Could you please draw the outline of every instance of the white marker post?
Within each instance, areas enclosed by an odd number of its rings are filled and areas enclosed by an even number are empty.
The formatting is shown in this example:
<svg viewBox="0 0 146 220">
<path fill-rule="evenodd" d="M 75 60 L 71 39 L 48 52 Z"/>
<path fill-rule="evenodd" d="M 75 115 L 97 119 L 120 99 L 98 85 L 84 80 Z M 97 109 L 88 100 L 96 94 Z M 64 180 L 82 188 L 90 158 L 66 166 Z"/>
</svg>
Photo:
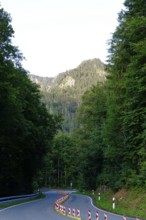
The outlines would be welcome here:
<svg viewBox="0 0 146 220">
<path fill-rule="evenodd" d="M 73 183 L 71 181 L 70 184 L 71 190 L 72 188 Z"/>
<path fill-rule="evenodd" d="M 98 193 L 98 200 L 100 200 L 100 193 Z"/>
<path fill-rule="evenodd" d="M 113 209 L 115 209 L 115 197 L 113 197 Z"/>
</svg>

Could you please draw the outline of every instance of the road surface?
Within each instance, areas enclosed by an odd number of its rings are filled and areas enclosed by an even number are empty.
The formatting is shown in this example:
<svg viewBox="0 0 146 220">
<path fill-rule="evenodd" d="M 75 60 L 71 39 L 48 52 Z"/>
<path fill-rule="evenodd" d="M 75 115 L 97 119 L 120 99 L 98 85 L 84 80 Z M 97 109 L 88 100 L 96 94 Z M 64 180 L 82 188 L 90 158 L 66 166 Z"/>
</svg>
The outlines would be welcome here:
<svg viewBox="0 0 146 220">
<path fill-rule="evenodd" d="M 105 213 L 107 216 L 107 220 L 124 220 L 123 216 L 104 211 L 98 208 L 93 205 L 92 200 L 91 198 L 85 195 L 73 194 L 71 194 L 71 195 L 67 201 L 64 204 L 68 210 L 68 206 L 69 207 L 77 209 L 75 210 L 80 209 L 80 213 L 81 217 L 82 220 L 88 220 L 88 212 L 90 209 L 91 215 L 91 220 L 96 220 L 96 213 L 98 213 L 99 219 L 99 220 L 103 220 L 105 219 L 104 217 Z M 126 218 L 126 220 L 135 220 L 135 218 L 130 218 L 125 216 Z"/>
<path fill-rule="evenodd" d="M 46 198 L 25 203 L 14 206 L 0 210 L 0 220 L 68 220 L 74 219 L 63 215 L 58 212 L 57 213 L 54 209 L 54 205 L 56 200 L 62 197 L 62 195 L 57 193 L 56 191 L 47 191 L 49 192 L 45 192 L 46 196 Z M 70 194 L 69 199 L 62 205 L 66 207 L 66 211 L 69 208 L 77 210 L 78 208 L 80 211 L 81 219 L 84 220 L 88 220 L 88 211 L 90 210 L 91 214 L 91 218 L 92 220 L 96 220 L 96 212 L 98 212 L 99 216 L 99 220 L 104 220 L 104 214 L 107 214 L 107 220 L 123 220 L 123 216 L 113 214 L 103 211 L 99 209 L 93 205 L 90 197 L 84 195 L 74 194 Z M 128 218 L 127 216 L 126 220 L 135 220 L 132 218 Z"/>
</svg>

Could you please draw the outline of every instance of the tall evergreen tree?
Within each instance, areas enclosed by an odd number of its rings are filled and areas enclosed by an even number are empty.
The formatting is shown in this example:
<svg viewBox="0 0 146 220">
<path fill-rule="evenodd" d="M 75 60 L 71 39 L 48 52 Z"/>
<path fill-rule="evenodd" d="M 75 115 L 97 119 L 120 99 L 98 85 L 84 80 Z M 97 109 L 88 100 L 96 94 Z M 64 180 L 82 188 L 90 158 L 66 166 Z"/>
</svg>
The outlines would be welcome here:
<svg viewBox="0 0 146 220">
<path fill-rule="evenodd" d="M 81 188 L 86 188 L 95 189 L 96 187 L 97 181 L 99 184 L 99 176 L 102 170 L 103 162 L 103 153 L 104 147 L 102 133 L 105 119 L 106 115 L 106 100 L 105 89 L 104 85 L 101 84 L 97 84 L 97 86 L 95 86 L 90 90 L 84 94 L 82 101 L 82 103 L 78 111 L 78 119 L 80 123 L 80 128 L 77 130 L 78 134 L 76 134 L 79 142 L 79 156 L 78 160 L 80 161 L 79 170 L 79 175 L 78 180 L 79 178 L 79 184 Z"/>
<path fill-rule="evenodd" d="M 110 139 L 110 134 L 113 134 L 112 129 L 116 126 L 118 135 L 113 136 L 111 148 L 120 153 L 118 157 L 121 167 L 119 171 L 123 184 L 126 183 L 131 185 L 138 184 L 139 180 L 140 171 L 144 165 L 146 160 L 145 149 L 145 122 L 146 108 L 145 101 L 146 89 L 145 85 L 146 79 L 145 71 L 146 49 L 146 4 L 144 0 L 126 0 L 124 4 L 126 8 L 119 13 L 119 25 L 114 33 L 110 43 L 109 58 L 109 68 L 110 76 L 108 81 L 109 95 L 110 93 L 109 100 L 108 116 L 106 126 L 108 131 L 107 138 L 107 143 Z M 115 141 L 118 137 L 119 144 Z M 113 159 L 116 159 L 116 155 Z"/>
<path fill-rule="evenodd" d="M 37 86 L 30 81 L 25 70 L 22 68 L 21 63 L 22 56 L 17 47 L 13 46 L 11 40 L 14 33 L 11 23 L 10 15 L 1 8 L 0 9 L 0 195 L 7 195 L 32 192 L 32 184 L 33 178 L 41 164 L 42 159 L 44 155 L 48 150 L 48 148 L 52 139 L 60 125 L 60 118 L 49 114 L 48 113 L 44 105 L 41 101 L 41 97 Z"/>
</svg>

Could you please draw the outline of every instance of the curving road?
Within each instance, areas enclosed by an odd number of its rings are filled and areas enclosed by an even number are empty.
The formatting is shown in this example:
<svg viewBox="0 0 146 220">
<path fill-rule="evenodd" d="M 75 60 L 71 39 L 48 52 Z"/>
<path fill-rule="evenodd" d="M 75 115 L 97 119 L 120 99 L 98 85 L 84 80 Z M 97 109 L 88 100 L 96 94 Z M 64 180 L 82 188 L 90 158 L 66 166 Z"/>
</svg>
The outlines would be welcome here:
<svg viewBox="0 0 146 220">
<path fill-rule="evenodd" d="M 45 192 L 46 196 L 46 198 L 44 199 L 37 200 L 21 204 L 4 209 L 0 210 L 0 220 L 67 220 L 70 219 L 66 217 L 62 215 L 61 215 L 54 210 L 54 204 L 57 199 L 63 196 L 59 194 L 58 194 L 54 191 L 47 191 L 49 192 Z"/>
<path fill-rule="evenodd" d="M 91 198 L 85 195 L 73 194 L 71 194 L 69 198 L 64 204 L 68 210 L 68 206 L 69 207 L 77 209 L 75 210 L 80 209 L 80 213 L 81 217 L 82 220 L 88 220 L 88 210 L 90 210 L 91 214 L 91 218 L 92 220 L 96 220 L 96 212 L 98 212 L 99 218 L 99 220 L 104 220 L 104 214 L 108 215 L 107 216 L 107 220 L 123 220 L 123 216 L 119 215 L 104 211 L 98 208 L 93 205 L 92 200 Z M 126 217 L 126 220 L 133 220 L 136 218 L 132 218 Z"/>
<path fill-rule="evenodd" d="M 3 209 L 0 210 L 0 220 L 51 220 L 66 220 L 73 219 L 66 216 L 62 215 L 54 210 L 54 204 L 57 199 L 62 197 L 62 195 L 57 193 L 56 191 L 49 191 L 44 193 L 46 194 L 46 199 L 37 200 L 18 205 Z M 104 220 L 104 216 L 105 212 L 99 209 L 93 205 L 90 197 L 83 195 L 74 194 L 70 194 L 69 199 L 63 204 L 66 208 L 68 211 L 68 208 L 75 208 L 75 210 L 80 209 L 81 219 L 84 220 L 88 220 L 88 211 L 90 208 L 91 214 L 91 218 L 92 220 L 96 220 L 96 212 L 98 211 L 99 216 L 99 220 Z M 107 216 L 107 220 L 123 220 L 122 216 L 106 212 Z M 126 220 L 135 220 L 132 218 L 128 218 L 127 216 Z"/>
</svg>

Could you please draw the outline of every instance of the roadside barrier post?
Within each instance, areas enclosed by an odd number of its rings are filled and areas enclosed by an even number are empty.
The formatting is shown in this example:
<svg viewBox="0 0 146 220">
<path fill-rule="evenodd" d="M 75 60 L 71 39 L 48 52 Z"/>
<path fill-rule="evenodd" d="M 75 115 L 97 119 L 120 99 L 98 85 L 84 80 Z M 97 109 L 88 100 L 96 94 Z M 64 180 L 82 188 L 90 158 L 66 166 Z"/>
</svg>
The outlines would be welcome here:
<svg viewBox="0 0 146 220">
<path fill-rule="evenodd" d="M 80 211 L 81 210 L 77 209 L 77 217 L 80 217 Z"/>
<path fill-rule="evenodd" d="M 96 213 L 96 220 L 99 220 L 99 215 L 97 210 Z"/>
<path fill-rule="evenodd" d="M 60 212 L 62 212 L 62 205 L 60 205 Z"/>
<path fill-rule="evenodd" d="M 72 209 L 72 216 L 75 217 L 75 209 Z"/>
<path fill-rule="evenodd" d="M 58 205 L 57 201 L 55 205 L 57 210 L 59 209 L 59 203 Z"/>
<path fill-rule="evenodd" d="M 98 200 L 100 200 L 100 193 L 98 193 Z"/>
<path fill-rule="evenodd" d="M 68 208 L 68 215 L 71 215 L 71 208 Z"/>
<path fill-rule="evenodd" d="M 88 220 L 91 220 L 91 213 L 89 209 L 88 212 Z"/>
<path fill-rule="evenodd" d="M 104 214 L 104 220 L 107 220 L 107 214 Z"/>
<path fill-rule="evenodd" d="M 113 197 L 113 203 L 112 206 L 114 210 L 115 208 L 115 197 Z"/>
<path fill-rule="evenodd" d="M 64 216 L 66 213 L 66 207 L 64 205 L 63 210 Z"/>
</svg>

